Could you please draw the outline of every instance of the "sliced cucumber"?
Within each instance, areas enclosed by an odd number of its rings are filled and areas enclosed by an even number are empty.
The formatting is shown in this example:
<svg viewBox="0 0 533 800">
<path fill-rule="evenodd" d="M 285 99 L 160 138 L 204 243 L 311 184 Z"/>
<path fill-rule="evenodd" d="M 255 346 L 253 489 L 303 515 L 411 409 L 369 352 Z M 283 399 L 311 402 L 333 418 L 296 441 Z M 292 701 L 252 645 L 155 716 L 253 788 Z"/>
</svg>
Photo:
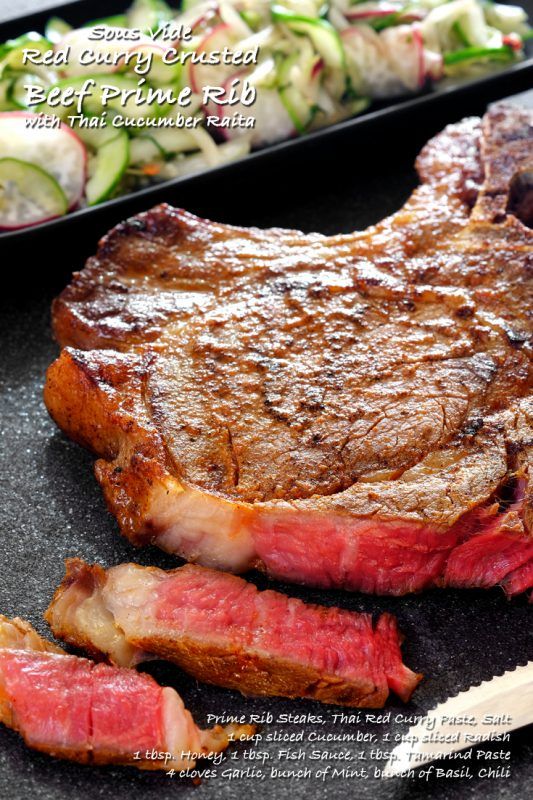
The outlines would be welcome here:
<svg viewBox="0 0 533 800">
<path fill-rule="evenodd" d="M 138 88 L 138 84 L 136 78 L 115 74 L 105 76 L 91 76 L 96 80 L 96 85 L 90 95 L 83 104 L 84 112 L 89 115 L 99 115 L 106 109 L 113 108 L 126 116 L 133 116 L 138 117 L 145 116 L 150 113 L 148 109 L 147 105 L 137 105 L 135 101 L 130 100 L 122 105 L 120 101 L 120 95 L 114 102 L 113 99 L 107 101 L 105 108 L 102 103 L 103 93 L 104 86 L 113 86 L 121 91 L 128 90 L 133 90 Z"/>
<path fill-rule="evenodd" d="M 65 34 L 72 29 L 72 26 L 60 18 L 55 16 L 49 19 L 45 28 L 45 35 L 47 40 L 53 44 L 59 43 Z"/>
<path fill-rule="evenodd" d="M 299 54 L 295 54 L 285 59 L 281 65 L 278 72 L 279 87 L 278 91 L 283 104 L 297 132 L 301 134 L 305 132 L 312 120 L 313 114 L 313 109 L 293 80 L 291 75 L 292 69 L 298 66 L 299 58 Z"/>
<path fill-rule="evenodd" d="M 165 164 L 159 176 L 160 179 L 170 179 L 182 176 L 203 172 L 216 166 L 220 166 L 243 157 L 250 152 L 249 139 L 242 138 L 232 141 L 226 142 L 217 146 L 217 163 L 213 164 L 203 151 L 183 157 L 179 157 Z"/>
<path fill-rule="evenodd" d="M 28 63 L 24 63 L 25 59 L 25 54 L 27 50 L 38 50 L 43 54 L 52 50 L 53 46 L 49 41 L 38 34 L 32 32 L 15 40 L 12 40 L 4 45 L 4 50 L 0 52 L 0 57 L 1 61 L 0 68 L 4 75 L 8 70 L 29 72 L 41 75 L 46 81 L 55 80 L 55 73 L 45 66 Z"/>
<path fill-rule="evenodd" d="M 471 63 L 481 63 L 485 61 L 501 61 L 505 62 L 514 60 L 516 57 L 512 48 L 508 46 L 494 48 L 470 47 L 453 52 L 445 53 L 443 59 L 446 66 L 460 65 Z"/>
<path fill-rule="evenodd" d="M 35 48 L 44 51 L 51 49 L 51 43 L 38 33 L 33 31 L 8 41 L 0 46 L 0 61 L 8 61 L 9 65 L 18 68 L 22 66 L 22 59 L 24 48 Z"/>
<path fill-rule="evenodd" d="M 375 17 L 369 20 L 368 23 L 375 31 L 379 32 L 393 26 L 400 24 L 402 20 L 402 12 L 395 12 L 387 15 L 388 16 Z"/>
<path fill-rule="evenodd" d="M 140 136 L 130 140 L 129 145 L 129 161 L 130 165 L 141 165 L 159 161 L 160 162 L 165 160 L 167 154 L 151 136 Z"/>
<path fill-rule="evenodd" d="M 68 206 L 68 201 L 63 191 L 55 179 L 43 169 L 29 162 L 13 158 L 0 158 L 0 227 L 11 229 L 33 225 L 66 213 Z"/>
<path fill-rule="evenodd" d="M 182 67 L 180 63 L 172 64 L 168 64 L 163 61 L 163 57 L 165 52 L 160 46 L 152 44 L 142 44 L 131 49 L 131 53 L 137 53 L 140 55 L 147 54 L 151 55 L 151 65 L 147 77 L 151 85 L 161 88 L 169 87 L 177 83 L 181 75 Z M 136 61 L 129 64 L 129 70 L 134 70 L 136 66 Z"/>
<path fill-rule="evenodd" d="M 366 97 L 355 97 L 350 99 L 347 104 L 350 112 L 350 116 L 355 116 L 363 112 L 367 109 L 370 104 L 370 99 Z"/>
<path fill-rule="evenodd" d="M 46 85 L 43 79 L 39 76 L 28 73 L 14 73 L 8 91 L 8 96 L 14 108 L 24 109 L 28 109 L 28 95 L 26 89 L 26 85 L 39 85 L 43 87 Z"/>
<path fill-rule="evenodd" d="M 243 19 L 248 26 L 250 28 L 255 31 L 260 29 L 262 21 L 262 16 L 258 11 L 250 10 L 243 9 L 240 14 Z"/>
<path fill-rule="evenodd" d="M 125 132 L 121 131 L 114 137 L 101 146 L 97 151 L 91 166 L 91 176 L 86 185 L 85 190 L 88 205 L 93 206 L 103 201 L 109 197 L 120 182 L 129 163 L 129 138 Z"/>
<path fill-rule="evenodd" d="M 27 161 L 51 174 L 61 187 L 67 197 L 70 208 L 76 206 L 82 196 L 85 183 L 86 151 L 84 145 L 70 128 L 63 124 L 56 128 L 36 125 L 39 118 L 34 114 L 21 111 L 0 113 L 0 154 L 5 157 Z"/>
<path fill-rule="evenodd" d="M 118 133 L 117 129 L 109 125 L 102 127 L 98 125 L 87 127 L 78 124 L 72 128 L 84 144 L 93 150 L 97 150 L 112 139 L 116 138 Z M 99 117 L 93 117 L 95 121 L 99 122 Z M 91 118 L 87 118 L 89 122 Z"/>
<path fill-rule="evenodd" d="M 155 30 L 162 23 L 172 20 L 176 13 L 162 0 L 135 0 L 127 13 L 127 27 L 139 29 L 143 31 Z"/>
<path fill-rule="evenodd" d="M 179 83 L 182 71 L 182 65 L 178 63 L 172 65 L 164 63 L 161 56 L 156 55 L 153 59 L 151 68 L 148 76 L 151 84 L 156 87 L 164 88 L 170 86 L 175 85 Z"/>
<path fill-rule="evenodd" d="M 483 7 L 484 13 L 488 24 L 496 28 L 505 34 L 516 33 L 523 35 L 529 30 L 527 14 L 525 10 L 519 6 L 509 5 L 505 5 L 498 3 L 486 3 Z"/>
<path fill-rule="evenodd" d="M 346 62 L 342 42 L 338 33 L 328 21 L 321 18 L 313 18 L 297 15 L 278 5 L 272 5 L 272 17 L 275 22 L 283 23 L 293 31 L 308 36 L 328 67 L 335 69 L 345 70 Z"/>
<path fill-rule="evenodd" d="M 5 76 L 0 81 L 0 112 L 15 110 L 17 108 L 11 98 L 11 89 L 13 80 L 12 76 Z"/>
<path fill-rule="evenodd" d="M 182 0 L 181 4 L 180 5 L 180 9 L 181 13 L 188 11 L 198 5 L 203 1 L 201 0 Z"/>
<path fill-rule="evenodd" d="M 166 157 L 170 156 L 177 153 L 198 150 L 198 145 L 197 140 L 190 129 L 166 128 L 156 128 L 149 134 L 153 141 L 155 141 Z"/>
<path fill-rule="evenodd" d="M 452 26 L 452 30 L 456 37 L 462 49 L 473 45 L 472 43 L 468 38 L 464 30 L 463 29 L 459 20 L 457 20 Z"/>
</svg>

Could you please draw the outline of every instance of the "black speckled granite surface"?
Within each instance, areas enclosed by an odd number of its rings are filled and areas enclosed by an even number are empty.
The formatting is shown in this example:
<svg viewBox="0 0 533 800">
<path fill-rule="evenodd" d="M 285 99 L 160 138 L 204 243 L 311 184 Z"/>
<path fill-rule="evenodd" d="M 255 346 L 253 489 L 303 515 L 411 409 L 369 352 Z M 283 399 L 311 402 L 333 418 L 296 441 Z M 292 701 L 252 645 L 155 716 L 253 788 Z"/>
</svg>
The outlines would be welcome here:
<svg viewBox="0 0 533 800">
<path fill-rule="evenodd" d="M 49 302 L 93 248 L 104 228 L 68 235 L 63 240 L 31 242 L 24 252 L 0 252 L 5 287 L 0 300 L 1 371 L 0 506 L 1 553 L 0 612 L 25 617 L 45 633 L 42 615 L 63 572 L 63 558 L 75 555 L 110 566 L 126 559 L 170 568 L 176 562 L 155 549 L 136 550 L 120 537 L 114 520 L 107 514 L 92 472 L 92 457 L 62 436 L 48 417 L 41 398 L 44 371 L 57 352 L 49 329 Z M 228 186 L 212 186 L 206 180 L 183 196 L 167 198 L 205 216 L 240 224 L 279 225 L 333 233 L 363 227 L 398 208 L 417 181 L 411 165 L 418 146 L 444 123 L 438 116 L 406 129 L 386 131 L 375 141 L 340 148 L 303 163 L 292 163 L 274 172 L 242 175 Z M 194 787 L 190 782 L 122 768 L 88 768 L 54 760 L 26 749 L 16 733 L 0 728 L 0 797 L 16 800 L 91 800 L 110 797 L 176 798 L 247 798 L 250 794 L 270 800 L 289 794 L 294 798 L 401 800 L 430 797 L 445 800 L 516 800 L 533 795 L 532 727 L 512 734 L 511 777 L 502 780 L 452 779 L 446 781 L 341 779 L 325 782 L 300 780 L 252 782 L 215 779 Z M 406 663 L 427 675 L 407 710 L 420 713 L 451 694 L 533 658 L 532 609 L 523 598 L 508 603 L 501 591 L 435 592 L 399 599 L 370 597 L 277 586 L 304 599 L 358 610 L 395 612 L 407 639 L 404 650 Z M 149 669 L 161 681 L 176 687 L 199 722 L 209 713 L 320 712 L 325 710 L 314 703 L 244 698 L 226 690 L 199 685 L 170 666 L 156 662 Z M 405 727 L 381 725 L 380 734 Z M 260 745 L 275 756 L 278 744 Z M 394 701 L 387 707 L 398 713 L 405 709 Z M 248 766 L 240 754 L 231 766 Z M 298 727 L 276 725 L 277 730 L 296 731 Z M 465 111 L 448 111 L 450 121 Z M 251 576 L 263 587 L 265 578 Z M 325 731 L 340 731 L 327 723 Z M 7 290 L 11 277 L 16 285 Z"/>
</svg>

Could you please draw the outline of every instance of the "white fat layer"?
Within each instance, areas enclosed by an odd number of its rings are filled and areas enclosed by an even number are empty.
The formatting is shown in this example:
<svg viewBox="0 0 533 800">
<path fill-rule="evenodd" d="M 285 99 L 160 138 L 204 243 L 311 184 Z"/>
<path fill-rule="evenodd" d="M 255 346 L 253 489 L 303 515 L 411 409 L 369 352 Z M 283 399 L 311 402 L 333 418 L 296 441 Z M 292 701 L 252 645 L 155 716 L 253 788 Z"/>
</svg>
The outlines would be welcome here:
<svg viewBox="0 0 533 800">
<path fill-rule="evenodd" d="M 114 664 L 127 667 L 133 666 L 143 660 L 143 652 L 127 642 L 123 632 L 115 623 L 114 617 L 105 604 L 100 589 L 96 589 L 92 595 L 79 605 L 75 615 L 75 625 L 82 635 L 86 635 L 96 649 L 107 655 Z"/>
<path fill-rule="evenodd" d="M 158 485 L 152 493 L 149 516 L 155 528 L 162 531 L 157 537 L 156 544 L 166 551 L 202 565 L 238 573 L 251 568 L 256 555 L 249 523 L 249 513 L 245 507 L 199 490 L 183 487 L 173 479 L 169 478 L 163 483 Z"/>
<path fill-rule="evenodd" d="M 124 564 L 110 569 L 107 574 L 107 580 L 102 590 L 102 599 L 115 627 L 121 631 L 126 640 L 130 640 L 148 633 L 144 620 L 149 617 L 147 610 L 156 593 L 156 589 L 164 574 L 154 570 L 150 570 L 131 564 Z"/>
<path fill-rule="evenodd" d="M 0 614 L 0 648 L 4 648 L 22 650 L 29 650 L 39 652 L 48 652 L 58 654 L 64 654 L 64 651 L 56 645 L 42 638 L 30 624 L 19 618 L 10 619 Z"/>
<path fill-rule="evenodd" d="M 206 757 L 225 750 L 230 740 L 239 740 L 241 736 L 249 736 L 255 731 L 251 726 L 234 724 L 223 727 L 218 725 L 210 729 L 202 730 L 197 727 L 189 711 L 185 708 L 182 700 L 174 689 L 167 687 L 162 690 L 163 700 L 163 721 L 166 750 L 172 754 L 173 758 L 171 766 L 176 770 L 192 768 L 197 758 L 202 756 Z"/>
<path fill-rule="evenodd" d="M 193 768 L 196 759 L 185 756 L 188 753 L 202 753 L 201 735 L 190 714 L 186 709 L 180 697 L 175 690 L 166 686 L 162 691 L 163 701 L 163 720 L 166 750 L 172 754 L 173 758 L 171 765 L 173 769 L 182 769 Z"/>
<path fill-rule="evenodd" d="M 128 643 L 122 630 L 115 624 L 115 620 L 104 599 L 101 585 L 92 586 L 75 581 L 53 601 L 50 622 L 52 629 L 62 637 L 79 646 L 89 643 L 96 649 L 107 656 L 112 663 L 126 667 L 133 666 L 148 658 L 144 652 Z"/>
</svg>

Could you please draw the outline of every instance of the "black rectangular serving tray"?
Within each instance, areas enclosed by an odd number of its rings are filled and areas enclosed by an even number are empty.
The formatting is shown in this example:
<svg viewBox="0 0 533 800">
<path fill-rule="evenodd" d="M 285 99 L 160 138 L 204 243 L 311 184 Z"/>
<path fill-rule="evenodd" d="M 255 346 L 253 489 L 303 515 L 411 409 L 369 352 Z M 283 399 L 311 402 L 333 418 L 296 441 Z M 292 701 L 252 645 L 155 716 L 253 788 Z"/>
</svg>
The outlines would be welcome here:
<svg viewBox="0 0 533 800">
<path fill-rule="evenodd" d="M 266 171 L 279 169 L 282 164 L 291 165 L 295 162 L 317 158 L 326 150 L 350 143 L 364 157 L 366 143 L 374 136 L 376 131 L 387 129 L 393 137 L 395 130 L 409 124 L 415 125 L 422 116 L 445 115 L 462 110 L 465 114 L 472 105 L 487 102 L 508 94 L 525 90 L 533 86 L 533 41 L 526 43 L 526 57 L 523 61 L 490 72 L 473 80 L 463 80 L 436 86 L 419 94 L 374 104 L 363 114 L 312 133 L 263 148 L 235 161 L 200 174 L 181 177 L 138 190 L 128 195 L 109 200 L 95 207 L 81 209 L 31 228 L 0 232 L 1 245 L 42 241 L 49 236 L 61 236 L 68 226 L 77 230 L 90 230 L 103 219 L 117 222 L 126 215 L 162 201 L 178 203 L 188 187 L 200 183 L 207 188 L 223 184 L 230 185 L 243 170 L 260 178 Z M 80 25 L 88 21 L 123 12 L 132 3 L 122 0 L 76 0 L 40 11 L 15 18 L 0 24 L 0 42 L 32 30 L 43 32 L 47 20 L 56 14 L 73 25 Z M 521 4 L 533 20 L 533 0 L 515 0 Z"/>
</svg>

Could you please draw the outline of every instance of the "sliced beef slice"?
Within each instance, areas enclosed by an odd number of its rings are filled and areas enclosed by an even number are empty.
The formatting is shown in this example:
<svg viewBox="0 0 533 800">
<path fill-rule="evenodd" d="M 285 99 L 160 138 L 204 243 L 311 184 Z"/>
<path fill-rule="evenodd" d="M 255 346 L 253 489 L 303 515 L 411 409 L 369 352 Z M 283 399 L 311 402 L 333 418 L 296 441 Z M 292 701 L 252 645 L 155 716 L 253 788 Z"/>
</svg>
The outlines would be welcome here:
<svg viewBox="0 0 533 800">
<path fill-rule="evenodd" d="M 394 618 L 385 613 L 374 626 L 370 615 L 306 604 L 299 600 L 274 591 L 258 591 L 255 586 L 236 576 L 193 565 L 170 571 L 124 564 L 105 571 L 100 567 L 92 567 L 79 560 L 69 560 L 67 564 L 67 573 L 45 616 L 58 637 L 96 654 L 103 653 L 114 663 L 130 665 L 154 656 L 171 660 L 199 680 L 238 690 L 245 694 L 312 698 L 323 702 L 351 706 L 382 707 L 391 689 L 407 701 L 421 678 L 402 663 L 399 636 Z"/>
<path fill-rule="evenodd" d="M 193 767 L 197 757 L 224 750 L 230 741 L 230 736 L 251 735 L 254 729 L 249 726 L 217 727 L 211 730 L 199 730 L 179 696 L 172 688 L 159 686 L 151 676 L 133 670 L 102 664 L 64 653 L 60 648 L 44 640 L 26 622 L 0 617 L 0 721 L 19 732 L 29 747 L 57 757 L 93 764 L 123 764 L 145 769 L 185 769 Z M 168 754 L 167 758 L 157 756 L 161 753 Z"/>
</svg>

